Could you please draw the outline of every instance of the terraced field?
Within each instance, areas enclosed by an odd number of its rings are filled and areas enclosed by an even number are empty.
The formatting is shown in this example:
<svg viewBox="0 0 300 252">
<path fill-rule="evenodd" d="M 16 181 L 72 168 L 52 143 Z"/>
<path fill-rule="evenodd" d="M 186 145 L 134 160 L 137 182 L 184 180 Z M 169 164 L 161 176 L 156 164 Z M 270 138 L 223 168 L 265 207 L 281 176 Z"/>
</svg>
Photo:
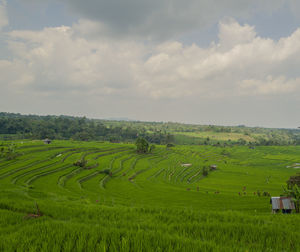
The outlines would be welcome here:
<svg viewBox="0 0 300 252">
<path fill-rule="evenodd" d="M 258 147 L 254 149 L 243 147 L 181 146 L 167 149 L 163 146 L 157 146 L 152 154 L 137 154 L 134 145 L 90 142 L 55 141 L 48 146 L 39 141 L 14 141 L 19 156 L 12 160 L 0 159 L 0 251 L 300 251 L 300 217 L 296 215 L 271 215 L 269 197 L 258 196 L 257 192 L 265 192 L 275 196 L 280 195 L 286 180 L 297 172 L 293 164 L 300 163 L 300 148 L 295 146 L 283 147 Z M 77 160 L 86 160 L 87 164 L 82 167 L 73 165 Z M 3 147 L 9 146 L 10 142 L 2 142 Z"/>
<path fill-rule="evenodd" d="M 204 139 L 209 138 L 212 140 L 222 141 L 226 141 L 230 140 L 233 141 L 237 141 L 240 139 L 242 139 L 248 142 L 251 141 L 255 141 L 255 138 L 251 137 L 251 136 L 240 133 L 235 133 L 217 132 L 213 132 L 207 131 L 205 132 L 174 132 L 175 135 L 181 135 L 198 138 Z M 254 136 L 266 137 L 266 136 L 262 134 L 260 135 L 258 134 Z"/>
</svg>

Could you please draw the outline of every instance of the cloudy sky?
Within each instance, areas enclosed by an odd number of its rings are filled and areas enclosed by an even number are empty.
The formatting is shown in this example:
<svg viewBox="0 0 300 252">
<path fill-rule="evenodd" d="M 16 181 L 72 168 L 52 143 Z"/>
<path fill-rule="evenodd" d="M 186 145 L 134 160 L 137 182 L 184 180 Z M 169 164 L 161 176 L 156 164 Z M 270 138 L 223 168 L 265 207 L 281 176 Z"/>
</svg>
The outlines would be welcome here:
<svg viewBox="0 0 300 252">
<path fill-rule="evenodd" d="M 294 128 L 300 126 L 300 0 L 150 0 L 0 0 L 0 111 L 39 114 L 74 115 L 95 118 L 110 118 L 125 117 L 133 119 L 151 121 L 172 121 L 205 124 L 232 125 L 244 124 L 249 126 L 286 127 Z"/>
</svg>

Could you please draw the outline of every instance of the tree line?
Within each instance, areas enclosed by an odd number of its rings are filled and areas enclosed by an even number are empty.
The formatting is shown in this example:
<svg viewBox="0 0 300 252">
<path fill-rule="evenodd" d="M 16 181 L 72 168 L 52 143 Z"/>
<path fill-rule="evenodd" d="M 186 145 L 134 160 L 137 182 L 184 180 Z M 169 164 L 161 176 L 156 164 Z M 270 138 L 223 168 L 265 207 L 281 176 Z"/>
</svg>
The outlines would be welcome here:
<svg viewBox="0 0 300 252">
<path fill-rule="evenodd" d="M 143 137 L 149 142 L 159 144 L 166 144 L 173 140 L 173 136 L 167 133 L 158 132 L 150 133 L 126 125 L 122 127 L 119 125 L 114 127 L 105 125 L 99 120 L 88 119 L 84 117 L 56 116 L 48 116 L 26 115 L 7 113 L 0 113 L 0 135 L 5 136 L 9 139 L 10 137 L 15 136 L 26 139 L 43 139 L 47 138 L 54 139 L 69 139 L 87 141 L 93 140 L 117 142 L 133 142 L 139 137 Z"/>
<path fill-rule="evenodd" d="M 243 125 L 237 126 L 196 125 L 168 122 L 152 122 L 130 121 L 118 121 L 108 120 L 88 119 L 84 117 L 60 116 L 48 116 L 28 115 L 0 112 L 0 139 L 18 139 L 22 138 L 37 139 L 45 139 L 43 138 L 57 139 L 92 140 L 118 142 L 134 142 L 138 137 L 142 137 L 151 143 L 160 144 L 164 144 L 173 143 L 178 144 L 223 146 L 242 145 L 257 146 L 261 145 L 265 146 L 270 145 L 300 145 L 300 129 L 272 129 L 256 127 L 251 128 Z M 242 138 L 235 140 L 225 140 L 196 137 L 180 134 L 182 132 L 193 132 L 238 133 L 252 138 L 252 141 L 247 141 Z"/>
</svg>

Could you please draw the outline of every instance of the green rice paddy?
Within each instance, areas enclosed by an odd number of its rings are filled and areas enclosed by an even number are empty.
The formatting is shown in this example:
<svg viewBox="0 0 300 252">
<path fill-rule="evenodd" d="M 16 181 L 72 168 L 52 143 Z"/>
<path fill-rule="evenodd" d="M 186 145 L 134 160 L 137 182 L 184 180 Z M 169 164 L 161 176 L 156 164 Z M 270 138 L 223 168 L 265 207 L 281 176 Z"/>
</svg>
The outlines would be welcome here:
<svg viewBox="0 0 300 252">
<path fill-rule="evenodd" d="M 300 146 L 278 146 L 258 147 L 251 149 L 246 146 L 224 147 L 202 146 L 178 146 L 168 149 L 164 146 L 157 146 L 152 154 L 137 154 L 133 144 L 117 144 L 93 142 L 55 141 L 47 146 L 41 141 L 15 141 L 18 158 L 10 160 L 0 159 L 0 251 L 300 251 L 300 215 L 271 214 L 270 196 L 262 196 L 264 191 L 274 196 L 279 196 L 287 179 L 299 171 L 291 164 L 300 163 Z M 86 167 L 74 166 L 75 162 L 82 159 L 87 161 Z M 207 167 L 209 175 L 203 176 L 203 167 Z M 10 142 L 2 142 L 3 147 L 9 146 Z M 36 202 L 41 213 L 37 213 Z M 217 169 L 212 169 L 215 164 Z"/>
</svg>

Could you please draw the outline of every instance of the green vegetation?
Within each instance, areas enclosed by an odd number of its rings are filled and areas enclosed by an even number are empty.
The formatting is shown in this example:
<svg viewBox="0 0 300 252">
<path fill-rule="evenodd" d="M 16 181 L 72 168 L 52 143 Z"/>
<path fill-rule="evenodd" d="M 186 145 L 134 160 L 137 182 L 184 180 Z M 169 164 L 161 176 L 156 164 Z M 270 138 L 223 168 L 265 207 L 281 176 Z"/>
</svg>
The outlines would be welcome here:
<svg viewBox="0 0 300 252">
<path fill-rule="evenodd" d="M 300 174 L 297 175 L 289 177 L 291 178 L 287 181 L 287 187 L 285 188 L 284 189 L 286 196 L 292 197 L 291 198 L 295 205 L 295 209 L 297 213 L 300 213 Z"/>
<path fill-rule="evenodd" d="M 137 148 L 137 153 L 148 153 L 149 151 L 149 143 L 143 138 L 139 137 L 136 141 L 135 144 Z"/>
<path fill-rule="evenodd" d="M 48 138 L 61 140 L 102 141 L 109 141 L 114 143 L 123 142 L 129 142 L 134 143 L 138 137 L 143 138 L 150 143 L 158 144 L 195 145 L 232 146 L 237 145 L 260 146 L 289 145 L 300 145 L 300 129 L 271 129 L 255 127 L 235 126 L 196 125 L 175 123 L 127 121 L 117 121 L 99 120 L 66 116 L 48 116 L 24 115 L 0 112 L 0 139 L 6 140 L 27 139 L 43 139 Z"/>
<path fill-rule="evenodd" d="M 259 146 L 263 145 L 267 146 L 278 145 L 300 145 L 300 129 L 281 129 L 254 127 L 247 127 L 242 125 L 238 126 L 227 126 L 205 125 L 186 124 L 169 122 L 147 122 L 125 121 L 100 121 L 109 128 L 120 127 L 129 127 L 138 130 L 141 134 L 144 133 L 156 135 L 163 134 L 169 136 L 164 140 L 167 144 L 167 139 L 171 139 L 171 143 L 179 144 L 192 145 L 242 145 Z M 152 141 L 146 138 L 150 142 Z"/>
<path fill-rule="evenodd" d="M 5 153 L 10 146 L 14 146 L 15 158 L 7 159 L 3 154 L 0 159 L 0 251 L 300 251 L 300 215 L 271 214 L 270 196 L 278 196 L 284 193 L 282 189 L 288 179 L 297 174 L 300 152 L 300 146 L 259 146 L 253 149 L 246 146 L 238 146 L 216 147 L 207 145 L 197 146 L 183 146 L 177 145 L 167 149 L 165 145 L 157 145 L 147 154 L 137 153 L 135 144 L 96 142 L 65 141 L 55 140 L 49 145 L 37 140 L 24 140 L 20 141 L 3 141 L 1 146 Z"/>
<path fill-rule="evenodd" d="M 24 115 L 0 112 L 0 139 L 6 140 L 25 139 L 43 139 L 47 138 L 54 139 L 68 139 L 84 141 L 98 140 L 103 141 L 108 141 L 116 143 L 121 141 L 126 142 L 133 142 L 137 139 L 139 135 L 151 143 L 164 144 L 172 139 L 169 134 L 160 132 L 146 132 L 141 128 L 132 127 L 128 125 L 117 125 L 113 127 L 109 125 L 104 125 L 105 121 L 88 119 L 84 117 L 83 118 L 66 116 L 40 116 L 30 115 L 26 116 Z"/>
<path fill-rule="evenodd" d="M 15 159 L 18 155 L 18 154 L 15 150 L 16 148 L 14 144 L 10 144 L 10 145 L 3 147 L 3 144 L 2 147 L 0 149 L 0 158 L 3 158 L 7 160 L 11 160 Z"/>
</svg>

